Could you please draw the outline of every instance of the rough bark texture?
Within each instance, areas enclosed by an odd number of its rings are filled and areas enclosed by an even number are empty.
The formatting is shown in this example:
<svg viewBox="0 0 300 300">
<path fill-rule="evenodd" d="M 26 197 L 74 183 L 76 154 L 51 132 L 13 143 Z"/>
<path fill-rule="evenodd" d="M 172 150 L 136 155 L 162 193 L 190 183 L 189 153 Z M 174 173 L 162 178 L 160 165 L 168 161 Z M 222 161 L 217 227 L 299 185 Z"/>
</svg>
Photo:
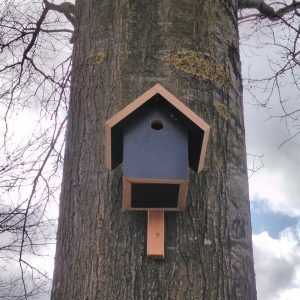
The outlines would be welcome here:
<svg viewBox="0 0 300 300">
<path fill-rule="evenodd" d="M 255 278 L 253 264 L 243 113 L 242 90 L 238 44 L 238 31 L 236 19 L 237 0 L 205 0 L 159 1 L 151 0 L 91 1 L 77 0 L 74 44 L 72 85 L 60 210 L 52 299 L 215 299 L 256 299 Z M 186 212 L 166 214 L 166 258 L 162 261 L 155 261 L 146 257 L 146 212 L 121 212 L 122 187 L 122 166 L 110 173 L 105 167 L 104 151 L 105 147 L 104 122 L 126 105 L 158 81 L 211 125 L 211 132 L 205 168 L 199 175 L 191 172 Z"/>
</svg>

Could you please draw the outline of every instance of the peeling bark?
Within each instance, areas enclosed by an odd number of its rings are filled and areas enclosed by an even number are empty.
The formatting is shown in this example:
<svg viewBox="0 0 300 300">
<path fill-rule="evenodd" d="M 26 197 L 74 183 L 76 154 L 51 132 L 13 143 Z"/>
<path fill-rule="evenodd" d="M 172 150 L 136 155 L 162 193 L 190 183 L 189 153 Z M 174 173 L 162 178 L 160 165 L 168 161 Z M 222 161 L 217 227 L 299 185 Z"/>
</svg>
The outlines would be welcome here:
<svg viewBox="0 0 300 300">
<path fill-rule="evenodd" d="M 209 299 L 256 299 L 255 278 L 253 264 L 242 97 L 242 87 L 238 46 L 237 11 L 237 1 L 202 0 L 164 1 L 111 1 L 89 1 L 77 0 L 76 7 L 72 83 L 63 180 L 62 186 L 52 299 Z M 201 174 L 191 173 L 186 212 L 166 214 L 166 258 L 162 261 L 155 261 L 146 257 L 146 212 L 121 212 L 122 183 L 122 167 L 110 172 L 105 167 L 104 122 L 158 81 L 211 125 L 211 132 L 205 168 Z M 230 85 L 219 84 L 218 80 L 187 72 L 185 67 L 176 68 L 164 61 L 165 57 L 175 56 L 184 52 L 208 53 L 215 65 L 210 70 L 224 70 L 225 78 L 230 78 Z M 222 117 L 220 108 L 226 112 L 226 118 Z"/>
</svg>

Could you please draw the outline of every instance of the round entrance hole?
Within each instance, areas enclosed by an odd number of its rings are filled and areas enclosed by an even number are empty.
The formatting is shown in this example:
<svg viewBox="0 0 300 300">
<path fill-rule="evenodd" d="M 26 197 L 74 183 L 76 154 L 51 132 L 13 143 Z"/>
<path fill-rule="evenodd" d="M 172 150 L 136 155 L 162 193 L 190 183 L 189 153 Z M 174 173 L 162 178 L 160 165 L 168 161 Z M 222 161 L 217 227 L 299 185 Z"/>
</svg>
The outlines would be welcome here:
<svg viewBox="0 0 300 300">
<path fill-rule="evenodd" d="M 156 119 L 152 120 L 151 124 L 151 128 L 155 130 L 159 130 L 163 129 L 164 125 L 162 120 L 160 119 Z"/>
</svg>

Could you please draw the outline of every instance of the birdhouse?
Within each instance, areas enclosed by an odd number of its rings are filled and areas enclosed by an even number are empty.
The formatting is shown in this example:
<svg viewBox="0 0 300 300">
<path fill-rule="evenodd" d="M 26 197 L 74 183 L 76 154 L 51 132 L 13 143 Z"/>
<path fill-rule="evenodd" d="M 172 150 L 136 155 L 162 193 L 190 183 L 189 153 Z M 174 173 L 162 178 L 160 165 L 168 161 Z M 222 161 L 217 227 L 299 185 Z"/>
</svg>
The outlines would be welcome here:
<svg viewBox="0 0 300 300">
<path fill-rule="evenodd" d="M 185 209 L 188 186 L 188 172 L 189 167 L 197 173 L 203 168 L 210 127 L 198 116 L 173 95 L 160 85 L 158 83 L 115 115 L 106 122 L 106 164 L 111 171 L 123 162 L 123 210 L 148 210 L 148 255 L 158 258 L 163 258 L 164 254 L 163 247 L 164 231 L 163 211 L 180 211 Z"/>
</svg>

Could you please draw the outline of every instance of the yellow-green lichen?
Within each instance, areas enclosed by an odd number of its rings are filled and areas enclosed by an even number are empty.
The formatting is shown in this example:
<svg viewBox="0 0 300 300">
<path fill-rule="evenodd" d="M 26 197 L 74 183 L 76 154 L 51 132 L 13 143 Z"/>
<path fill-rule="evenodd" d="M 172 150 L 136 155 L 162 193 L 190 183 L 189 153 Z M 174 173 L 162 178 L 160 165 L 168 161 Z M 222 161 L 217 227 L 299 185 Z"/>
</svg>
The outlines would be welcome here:
<svg viewBox="0 0 300 300">
<path fill-rule="evenodd" d="M 222 103 L 219 101 L 214 101 L 214 103 L 213 104 L 215 109 L 220 117 L 226 121 L 230 119 L 230 115 L 226 105 Z"/>
<path fill-rule="evenodd" d="M 178 71 L 197 76 L 203 79 L 211 82 L 218 86 L 218 87 L 229 88 L 231 87 L 231 80 L 229 76 L 221 65 L 217 63 L 215 59 L 207 52 L 186 51 L 175 54 L 163 57 L 162 60 Z"/>
<path fill-rule="evenodd" d="M 97 65 L 103 63 L 104 60 L 106 56 L 105 52 L 100 51 L 95 53 L 94 53 L 89 56 L 89 64 L 92 65 Z"/>
</svg>

